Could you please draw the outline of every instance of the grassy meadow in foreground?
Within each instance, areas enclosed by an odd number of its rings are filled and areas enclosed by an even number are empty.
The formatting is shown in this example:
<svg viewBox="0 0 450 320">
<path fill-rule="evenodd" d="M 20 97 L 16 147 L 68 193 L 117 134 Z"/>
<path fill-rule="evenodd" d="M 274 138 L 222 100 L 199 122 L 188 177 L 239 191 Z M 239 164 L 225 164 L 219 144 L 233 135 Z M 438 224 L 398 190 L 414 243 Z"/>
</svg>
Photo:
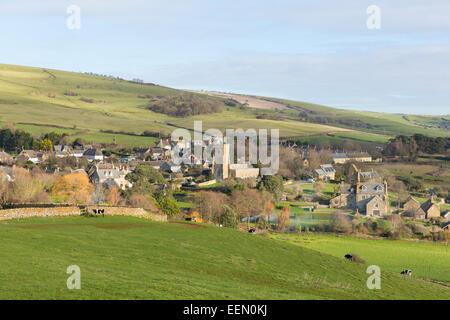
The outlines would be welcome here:
<svg viewBox="0 0 450 320">
<path fill-rule="evenodd" d="M 39 218 L 0 222 L 0 299 L 448 299 L 450 292 L 448 287 L 413 278 L 405 278 L 396 273 L 382 272 L 382 290 L 369 290 L 366 286 L 366 266 L 350 262 L 343 258 L 330 255 L 266 237 L 208 225 L 195 225 L 183 223 L 160 223 L 134 218 L 122 217 L 89 218 L 83 217 L 65 217 L 61 218 Z M 78 265 L 81 269 L 81 290 L 68 290 L 66 286 L 66 268 L 71 265 Z"/>
<path fill-rule="evenodd" d="M 387 270 L 393 272 L 400 272 L 405 269 L 409 269 L 413 271 L 413 275 L 418 277 L 441 281 L 450 283 L 450 250 L 448 246 L 429 243 L 404 241 L 376 240 L 360 239 L 348 237 L 338 237 L 330 235 L 320 235 L 310 234 L 292 235 L 280 234 L 271 236 L 277 239 L 283 240 L 302 247 L 311 249 L 338 257 L 342 257 L 348 253 L 355 253 L 365 260 L 368 265 L 378 265 L 383 270 Z"/>
</svg>

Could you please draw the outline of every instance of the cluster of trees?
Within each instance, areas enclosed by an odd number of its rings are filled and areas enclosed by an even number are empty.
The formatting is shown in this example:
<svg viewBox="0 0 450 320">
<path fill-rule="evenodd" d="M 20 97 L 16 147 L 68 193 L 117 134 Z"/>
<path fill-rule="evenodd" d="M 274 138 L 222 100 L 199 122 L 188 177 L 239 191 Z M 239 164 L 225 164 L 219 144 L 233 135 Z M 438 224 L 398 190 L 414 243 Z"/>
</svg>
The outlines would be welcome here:
<svg viewBox="0 0 450 320">
<path fill-rule="evenodd" d="M 12 169 L 13 182 L 5 179 L 0 179 L 0 203 L 58 203 L 91 204 L 94 199 L 114 205 L 128 205 L 145 208 L 154 212 L 159 211 L 171 216 L 178 214 L 179 210 L 170 190 L 158 188 L 165 181 L 161 174 L 147 163 L 142 163 L 137 166 L 135 171 L 127 175 L 127 179 L 133 183 L 134 187 L 126 191 L 121 190 L 115 186 L 108 188 L 101 186 L 96 187 L 91 184 L 87 175 L 80 173 L 71 173 L 57 176 L 52 174 L 47 174 L 37 166 L 30 170 L 18 167 Z"/>
<path fill-rule="evenodd" d="M 286 178 L 293 179 L 300 179 L 304 174 L 306 169 L 304 165 L 304 160 L 300 153 L 296 152 L 294 149 L 281 147 L 280 154 L 284 155 L 279 159 L 279 167 L 278 174 Z"/>
<path fill-rule="evenodd" d="M 338 213 L 334 213 L 329 223 L 321 223 L 316 226 L 308 228 L 303 228 L 307 231 L 311 231 L 328 232 L 346 234 L 368 234 L 385 237 L 392 239 L 409 239 L 414 237 L 418 237 L 422 239 L 437 240 L 444 240 L 445 236 L 443 232 L 436 234 L 432 234 L 429 229 L 421 224 L 413 222 L 405 222 L 400 216 L 395 214 L 389 216 L 385 219 L 361 219 Z M 292 226 L 292 231 L 300 231 L 299 227 Z"/>
<path fill-rule="evenodd" d="M 0 148 L 1 148 L 8 152 L 19 152 L 22 148 L 27 149 L 39 150 L 40 146 L 39 141 L 30 134 L 22 130 L 14 130 L 7 128 L 0 130 Z"/>
<path fill-rule="evenodd" d="M 273 208 L 271 197 L 267 192 L 259 192 L 258 190 L 246 188 L 242 190 L 236 189 L 229 196 L 223 193 L 211 191 L 201 191 L 195 195 L 195 202 L 196 208 L 201 215 L 203 220 L 220 224 L 229 227 L 237 228 L 238 224 L 238 219 L 246 218 L 249 225 L 250 217 L 259 215 L 264 212 L 268 212 L 268 208 Z"/>
<path fill-rule="evenodd" d="M 446 137 L 439 137 L 435 138 L 429 137 L 420 134 L 416 134 L 412 136 L 407 136 L 401 135 L 396 137 L 389 142 L 388 146 L 384 149 L 384 154 L 388 156 L 399 156 L 409 161 L 415 161 L 420 153 L 433 154 L 445 154 L 450 148 L 450 138 Z"/>
<path fill-rule="evenodd" d="M 173 196 L 172 192 L 165 187 L 166 181 L 159 171 L 152 167 L 150 163 L 143 162 L 137 165 L 134 171 L 130 173 L 125 178 L 132 183 L 133 187 L 124 192 L 124 196 L 129 204 L 140 207 L 156 211 L 158 210 L 170 216 L 176 215 L 180 211 Z"/>
<path fill-rule="evenodd" d="M 325 164 L 332 163 L 331 155 L 331 151 L 327 150 L 323 150 L 317 151 L 311 148 L 310 149 L 306 158 L 307 160 L 307 164 L 305 164 L 303 156 L 298 152 L 294 149 L 290 148 L 281 148 L 280 154 L 284 155 L 280 159 L 280 165 L 278 173 L 285 178 L 296 179 L 300 179 L 305 176 L 309 176 L 312 175 L 314 169 L 318 169 L 321 164 Z"/>
<path fill-rule="evenodd" d="M 31 171 L 23 168 L 16 167 L 12 169 L 12 174 L 14 177 L 14 181 L 9 181 L 3 177 L 0 181 L 0 203 L 20 203 L 51 202 L 50 194 L 54 181 L 54 177 L 47 175 L 37 168 Z"/>
<path fill-rule="evenodd" d="M 246 218 L 247 224 L 249 225 L 251 217 L 259 216 L 258 222 L 264 226 L 274 209 L 274 203 L 280 201 L 283 190 L 282 178 L 278 176 L 264 176 L 264 178 L 260 181 L 256 187 L 248 184 L 236 184 L 231 188 L 231 192 L 227 194 L 219 192 L 209 191 L 201 191 L 195 195 L 195 204 L 203 219 L 206 221 L 218 223 L 227 226 L 237 227 L 238 219 Z"/>
<path fill-rule="evenodd" d="M 86 175 L 78 173 L 57 176 L 46 174 L 40 169 L 36 167 L 31 170 L 18 167 L 12 168 L 13 181 L 8 181 L 4 179 L 0 181 L 0 203 L 48 203 L 59 202 L 79 204 L 88 204 L 92 202 L 91 197 L 94 188 Z"/>
<path fill-rule="evenodd" d="M 222 112 L 224 104 L 218 100 L 210 97 L 200 97 L 196 95 L 187 93 L 176 95 L 158 98 L 154 98 L 149 104 L 148 109 L 158 113 L 166 114 L 177 117 L 185 117 L 203 114 L 216 113 Z"/>
<path fill-rule="evenodd" d="M 31 134 L 11 126 L 9 128 L 5 128 L 0 131 L 0 148 L 4 149 L 5 151 L 10 152 L 19 153 L 22 149 L 31 150 L 53 150 L 53 144 L 59 144 L 67 142 L 67 133 L 61 133 L 52 132 L 42 135 L 39 140 L 31 135 Z"/>
</svg>

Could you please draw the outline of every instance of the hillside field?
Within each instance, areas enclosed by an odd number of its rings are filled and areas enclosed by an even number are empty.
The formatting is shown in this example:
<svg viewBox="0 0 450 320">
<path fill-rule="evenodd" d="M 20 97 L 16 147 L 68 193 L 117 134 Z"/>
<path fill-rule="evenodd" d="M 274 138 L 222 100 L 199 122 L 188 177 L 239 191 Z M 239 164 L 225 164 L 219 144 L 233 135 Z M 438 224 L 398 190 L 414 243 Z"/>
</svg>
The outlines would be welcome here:
<svg viewBox="0 0 450 320">
<path fill-rule="evenodd" d="M 194 120 L 203 120 L 204 129 L 215 128 L 222 130 L 229 128 L 257 129 L 278 128 L 282 136 L 317 134 L 325 132 L 343 132 L 347 129 L 288 120 L 278 121 L 263 119 L 256 119 L 257 115 L 251 108 L 224 107 L 220 114 L 206 114 L 185 118 L 179 118 L 147 110 L 148 99 L 142 98 L 148 95 L 158 97 L 178 95 L 184 91 L 177 90 L 155 85 L 147 85 L 106 77 L 38 68 L 4 65 L 0 64 L 0 125 L 13 124 L 30 132 L 38 134 L 51 131 L 65 132 L 75 138 L 80 137 L 93 142 L 112 143 L 115 136 L 118 144 L 129 146 L 143 146 L 156 143 L 154 138 L 130 136 L 101 132 L 101 130 L 111 130 L 118 132 L 140 134 L 147 130 L 169 135 L 176 127 L 193 128 Z M 209 99 L 216 99 L 219 104 L 223 104 L 226 99 L 209 97 Z M 191 93 L 203 98 L 207 95 Z M 66 95 L 74 92 L 76 96 Z M 80 99 L 88 99 L 88 102 Z"/>
<path fill-rule="evenodd" d="M 208 225 L 195 225 L 182 222 L 162 223 L 127 217 L 88 218 L 84 217 L 63 217 L 59 218 L 37 218 L 0 222 L 0 299 L 448 299 L 450 292 L 448 287 L 415 278 L 401 277 L 398 272 L 382 271 L 381 290 L 369 290 L 366 286 L 366 265 L 346 261 L 343 257 L 335 256 L 266 237 Z M 81 290 L 68 290 L 66 286 L 67 275 L 66 270 L 69 265 L 78 265 L 81 270 Z"/>
<path fill-rule="evenodd" d="M 408 116 L 341 110 L 313 104 L 278 99 L 248 96 L 226 95 L 215 96 L 208 93 L 188 92 L 202 99 L 214 99 L 224 107 L 220 114 L 204 114 L 182 118 L 175 117 L 148 110 L 149 100 L 146 96 L 157 97 L 175 96 L 187 92 L 156 85 L 134 83 L 124 80 L 102 76 L 29 67 L 0 64 L 0 126 L 12 124 L 37 135 L 51 131 L 66 132 L 73 139 L 80 137 L 88 142 L 111 143 L 115 140 L 117 144 L 130 147 L 153 145 L 157 142 L 155 138 L 134 136 L 147 131 L 164 134 L 169 134 L 177 127 L 193 129 L 194 120 L 203 120 L 203 129 L 216 128 L 221 130 L 230 129 L 279 129 L 281 137 L 291 137 L 304 138 L 311 142 L 323 141 L 340 142 L 348 140 L 363 144 L 372 142 L 383 143 L 396 134 L 405 133 L 423 133 L 433 136 L 448 136 L 449 132 L 440 127 L 449 120 L 447 116 L 440 118 L 432 117 Z M 331 122 L 320 124 L 302 121 L 298 116 L 300 110 L 306 110 L 315 116 L 335 119 Z M 360 120 L 378 127 L 370 129 L 336 123 L 335 120 Z M 224 102 L 230 97 L 240 102 L 250 101 L 249 107 L 225 106 Z M 116 133 L 103 132 L 112 130 Z"/>
<path fill-rule="evenodd" d="M 379 265 L 382 270 L 387 270 L 393 272 L 399 272 L 405 269 L 413 270 L 413 275 L 419 277 L 450 283 L 450 276 L 449 272 L 450 260 L 450 250 L 448 246 L 430 243 L 403 241 L 377 240 L 360 239 L 348 237 L 338 237 L 330 235 L 302 234 L 300 235 L 273 235 L 273 238 L 291 243 L 302 247 L 311 249 L 338 257 L 342 257 L 348 253 L 355 253 L 365 260 L 367 264 Z"/>
</svg>

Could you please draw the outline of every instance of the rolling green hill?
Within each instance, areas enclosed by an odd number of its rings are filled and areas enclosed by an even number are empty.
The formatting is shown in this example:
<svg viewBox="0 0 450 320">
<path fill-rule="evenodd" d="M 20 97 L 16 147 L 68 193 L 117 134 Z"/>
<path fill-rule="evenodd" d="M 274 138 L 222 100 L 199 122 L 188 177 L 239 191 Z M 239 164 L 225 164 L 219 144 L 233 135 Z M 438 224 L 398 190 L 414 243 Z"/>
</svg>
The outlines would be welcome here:
<svg viewBox="0 0 450 320">
<path fill-rule="evenodd" d="M 442 117 L 441 122 L 435 117 L 408 116 L 407 120 L 401 115 L 394 115 L 340 110 L 322 106 L 278 99 L 277 101 L 290 107 L 282 110 L 264 110 L 247 107 L 225 106 L 225 97 L 207 95 L 202 93 L 189 93 L 203 99 L 216 99 L 218 104 L 223 105 L 223 113 L 205 114 L 184 118 L 174 117 L 148 110 L 149 101 L 148 96 L 160 98 L 179 95 L 182 91 L 156 85 L 142 84 L 107 77 L 39 68 L 16 66 L 0 64 L 0 125 L 12 124 L 35 134 L 52 131 L 66 132 L 73 138 L 80 137 L 90 142 L 112 143 L 115 137 L 117 144 L 132 146 L 155 144 L 156 138 L 130 135 L 124 133 L 142 134 L 145 130 L 170 134 L 176 127 L 193 128 L 193 120 L 203 120 L 203 129 L 217 128 L 222 130 L 228 128 L 278 128 L 282 136 L 310 137 L 315 136 L 338 140 L 348 139 L 360 142 L 385 142 L 392 134 L 421 132 L 430 135 L 448 135 L 448 131 L 438 128 L 447 117 Z M 343 124 L 338 121 L 318 124 L 299 118 L 299 110 L 306 110 L 314 116 L 338 119 L 362 120 L 376 127 L 370 129 Z M 373 134 L 366 135 L 366 131 Z M 115 131 L 110 133 L 103 131 Z"/>
<path fill-rule="evenodd" d="M 448 287 L 415 278 L 402 277 L 399 273 L 382 270 L 381 290 L 370 290 L 365 286 L 368 276 L 365 265 L 349 262 L 344 259 L 266 237 L 208 225 L 196 225 L 185 223 L 159 223 L 135 218 L 123 217 L 90 218 L 82 217 L 62 217 L 58 218 L 37 218 L 0 222 L 0 270 L 0 299 L 240 299 L 448 299 L 450 292 Z M 68 290 L 66 286 L 66 268 L 71 265 L 78 265 L 81 270 L 81 290 Z"/>
</svg>

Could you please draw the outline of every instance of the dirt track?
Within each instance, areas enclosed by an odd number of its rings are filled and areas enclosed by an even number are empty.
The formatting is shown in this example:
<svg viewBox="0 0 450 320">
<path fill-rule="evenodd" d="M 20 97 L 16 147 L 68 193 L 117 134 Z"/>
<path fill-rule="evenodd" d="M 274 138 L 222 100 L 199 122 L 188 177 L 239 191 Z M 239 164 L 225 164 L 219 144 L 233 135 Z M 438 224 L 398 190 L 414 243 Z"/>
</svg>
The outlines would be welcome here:
<svg viewBox="0 0 450 320">
<path fill-rule="evenodd" d="M 240 95 L 227 93 L 223 93 L 206 91 L 193 91 L 193 92 L 205 94 L 207 95 L 220 97 L 225 98 L 230 98 L 239 102 L 243 104 L 247 103 L 251 108 L 271 110 L 283 110 L 288 108 L 285 105 L 278 103 L 256 98 L 249 96 Z"/>
</svg>

